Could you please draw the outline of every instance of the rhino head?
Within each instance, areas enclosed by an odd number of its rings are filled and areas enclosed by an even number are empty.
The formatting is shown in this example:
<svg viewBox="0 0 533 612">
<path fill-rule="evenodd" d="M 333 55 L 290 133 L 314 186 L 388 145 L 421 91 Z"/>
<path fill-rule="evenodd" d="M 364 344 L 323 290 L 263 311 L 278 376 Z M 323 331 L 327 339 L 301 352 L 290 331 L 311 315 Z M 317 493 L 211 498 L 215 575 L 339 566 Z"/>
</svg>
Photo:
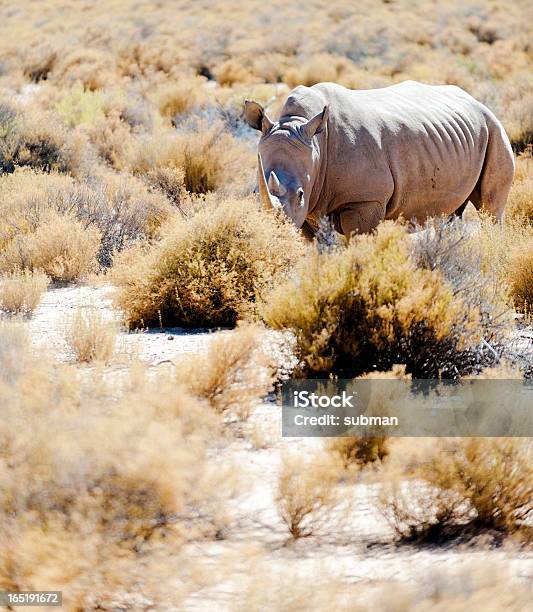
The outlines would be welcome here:
<svg viewBox="0 0 533 612">
<path fill-rule="evenodd" d="M 263 107 L 255 101 L 246 100 L 244 111 L 245 119 L 250 126 L 262 132 L 258 148 L 258 183 L 262 206 L 268 209 L 282 208 L 286 215 L 299 227 L 303 225 L 309 211 L 311 192 L 317 178 L 320 166 L 320 148 L 316 136 L 322 132 L 327 124 L 328 114 L 328 106 L 310 119 L 296 116 L 281 117 L 279 122 L 273 122 L 267 115 Z"/>
</svg>

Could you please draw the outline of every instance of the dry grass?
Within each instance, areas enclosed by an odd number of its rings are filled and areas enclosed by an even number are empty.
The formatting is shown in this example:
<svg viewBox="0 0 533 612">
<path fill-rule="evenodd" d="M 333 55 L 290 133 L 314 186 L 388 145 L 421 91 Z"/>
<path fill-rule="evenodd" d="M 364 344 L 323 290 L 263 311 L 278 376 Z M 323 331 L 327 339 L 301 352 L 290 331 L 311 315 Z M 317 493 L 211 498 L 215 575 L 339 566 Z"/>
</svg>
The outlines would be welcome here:
<svg viewBox="0 0 533 612">
<path fill-rule="evenodd" d="M 0 114 L 0 133 L 2 137 L 0 144 L 0 173 L 11 173 L 18 167 L 27 167 L 47 172 L 55 171 L 76 174 L 82 170 L 83 161 L 74 147 L 74 141 L 72 135 L 68 133 L 54 115 L 37 110 L 21 112 L 2 104 L 2 110 Z"/>
<path fill-rule="evenodd" d="M 181 78 L 174 82 L 167 82 L 156 90 L 153 95 L 153 100 L 161 115 L 166 118 L 173 120 L 178 116 L 201 105 L 205 96 L 203 93 L 203 85 L 206 79 L 200 78 Z"/>
<path fill-rule="evenodd" d="M 439 440 L 425 440 L 415 455 L 405 444 L 393 449 L 392 457 L 396 458 L 385 477 L 385 484 L 382 496 L 382 510 L 401 539 L 410 540 L 438 542 L 461 533 L 490 529 L 507 534 L 519 531 L 530 537 L 531 528 L 526 526 L 532 517 L 533 475 L 531 466 L 532 450 L 531 440 L 524 438 L 476 438 L 448 439 L 444 438 Z"/>
<path fill-rule="evenodd" d="M 5 275 L 0 279 L 0 309 L 12 314 L 30 314 L 36 309 L 50 281 L 47 275 L 38 271 L 32 272 L 28 270 L 20 272 L 16 271 Z"/>
<path fill-rule="evenodd" d="M 389 453 L 388 445 L 390 441 L 385 437 L 355 437 L 348 436 L 330 439 L 327 446 L 328 451 L 339 457 L 346 468 L 353 466 L 360 468 L 372 464 L 379 463 L 385 459 Z"/>
<path fill-rule="evenodd" d="M 141 249 L 125 255 L 115 272 L 115 278 L 121 289 L 118 302 L 125 313 L 130 327 L 157 325 L 213 326 L 234 325 L 238 319 L 254 309 L 258 296 L 286 274 L 303 253 L 303 243 L 286 220 L 258 210 L 254 202 L 226 200 L 205 205 L 187 219 L 178 219 L 165 230 L 162 241 L 147 251 Z"/>
<path fill-rule="evenodd" d="M 530 156 L 522 156 L 518 158 L 516 176 L 511 190 L 507 207 L 507 214 L 514 219 L 523 220 L 527 220 L 533 224 L 533 158 L 530 152 Z"/>
<path fill-rule="evenodd" d="M 207 401 L 212 408 L 218 413 L 230 414 L 241 419 L 247 418 L 254 404 L 258 404 L 271 389 L 272 383 L 270 360 L 264 351 L 262 344 L 264 331 L 254 327 L 244 327 L 211 340 L 206 354 L 189 357 L 177 365 L 178 379 L 194 396 Z"/>
<path fill-rule="evenodd" d="M 506 564 L 487 561 L 472 561 L 453 568 L 426 568 L 412 580 L 372 580 L 370 584 L 364 580 L 355 583 L 342 580 L 338 574 L 321 567 L 314 575 L 287 568 L 274 568 L 259 560 L 252 564 L 244 579 L 245 590 L 236 610 L 242 611 L 260 612 L 266 609 L 294 612 L 305 610 L 312 612 L 321 612 L 326 609 L 333 609 L 343 612 L 363 612 L 371 609 L 392 612 L 463 612 L 468 609 L 482 610 L 488 612 L 499 612 L 503 610 L 524 610 L 528 608 L 532 590 L 526 579 L 515 580 Z"/>
<path fill-rule="evenodd" d="M 0 551 L 0 587 L 17 590 L 50 588 L 64 591 L 65 605 L 71 609 L 121 605 L 135 594 L 143 601 L 157 601 L 164 590 L 164 607 L 186 595 L 187 590 L 199 588 L 193 573 L 193 561 L 182 560 L 190 578 L 179 587 L 166 569 L 188 540 L 214 537 L 222 525 L 221 502 L 231 494 L 236 475 L 207 460 L 207 441 L 217 440 L 218 422 L 214 412 L 208 411 L 169 375 L 152 375 L 141 369 L 121 384 L 115 379 L 106 381 L 99 369 L 80 376 L 73 367 L 59 366 L 30 352 L 26 335 L 20 326 L 0 322 L 0 402 L 5 408 L 0 430 L 3 442 L 0 460 L 0 510 L 3 544 Z"/>
<path fill-rule="evenodd" d="M 119 326 L 116 321 L 105 319 L 99 311 L 93 307 L 80 309 L 74 314 L 66 330 L 65 337 L 68 347 L 73 354 L 77 362 L 89 363 L 94 361 L 109 362 L 115 353 L 116 343 Z"/>
<path fill-rule="evenodd" d="M 99 234 L 98 259 L 101 265 L 110 266 L 115 251 L 119 251 L 131 241 L 156 234 L 161 223 L 173 213 L 172 205 L 162 192 L 162 188 L 154 185 L 151 190 L 138 178 L 106 174 L 87 185 L 64 175 L 18 170 L 13 174 L 1 177 L 0 206 L 0 259 L 4 250 L 4 267 L 25 265 L 20 258 L 25 255 L 27 249 L 37 249 L 35 233 L 41 236 L 39 240 L 46 241 L 40 226 L 59 215 L 66 218 L 56 222 L 60 225 L 72 221 L 74 234 L 80 241 L 79 248 L 83 251 L 76 255 L 76 243 L 69 244 L 69 236 L 63 237 L 63 247 L 72 259 L 80 258 L 80 265 L 94 267 L 88 260 L 95 238 Z"/>
<path fill-rule="evenodd" d="M 533 313 L 533 241 L 521 248 L 517 248 L 513 250 L 509 265 L 510 289 L 517 309 L 527 314 Z"/>
<path fill-rule="evenodd" d="M 281 468 L 278 479 L 276 502 L 278 511 L 290 534 L 295 539 L 310 536 L 317 533 L 327 525 L 331 518 L 331 511 L 340 501 L 340 495 L 337 485 L 340 464 L 331 456 L 320 454 L 304 456 L 300 454 L 283 455 Z"/>
<path fill-rule="evenodd" d="M 100 244 L 100 234 L 95 227 L 86 227 L 71 215 L 61 215 L 55 212 L 50 211 L 43 214 L 35 231 L 16 235 L 0 253 L 0 269 L 9 272 L 19 269 L 24 270 L 41 270 L 54 281 L 69 282 L 80 279 L 96 269 L 97 262 L 96 257 Z"/>
</svg>

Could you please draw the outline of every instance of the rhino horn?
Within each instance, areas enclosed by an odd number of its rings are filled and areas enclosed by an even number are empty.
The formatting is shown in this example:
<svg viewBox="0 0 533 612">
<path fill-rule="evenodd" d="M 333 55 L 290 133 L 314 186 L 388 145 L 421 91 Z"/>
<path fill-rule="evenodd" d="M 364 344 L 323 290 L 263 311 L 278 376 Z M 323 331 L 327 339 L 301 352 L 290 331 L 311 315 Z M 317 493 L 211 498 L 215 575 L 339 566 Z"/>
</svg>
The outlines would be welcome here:
<svg viewBox="0 0 533 612">
<path fill-rule="evenodd" d="M 268 182 L 269 191 L 274 194 L 278 196 L 284 196 L 287 190 L 284 185 L 281 184 L 277 176 L 273 170 L 270 175 Z"/>
<path fill-rule="evenodd" d="M 258 154 L 258 183 L 261 203 L 264 210 L 271 210 L 275 208 L 272 196 L 271 196 L 265 177 L 263 165 L 261 156 L 262 155 Z"/>
</svg>

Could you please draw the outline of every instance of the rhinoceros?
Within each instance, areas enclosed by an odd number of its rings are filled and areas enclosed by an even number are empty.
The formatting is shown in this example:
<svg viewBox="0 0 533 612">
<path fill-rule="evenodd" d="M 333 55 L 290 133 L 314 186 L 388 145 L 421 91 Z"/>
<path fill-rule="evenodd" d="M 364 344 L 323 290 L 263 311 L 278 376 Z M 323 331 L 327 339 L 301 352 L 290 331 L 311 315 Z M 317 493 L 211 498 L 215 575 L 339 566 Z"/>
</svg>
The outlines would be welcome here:
<svg viewBox="0 0 533 612">
<path fill-rule="evenodd" d="M 393 86 L 369 90 L 351 90 L 334 83 L 320 83 L 311 87 L 299 86 L 291 91 L 276 122 L 272 121 L 258 102 L 246 100 L 244 113 L 247 124 L 262 132 L 258 147 L 258 185 L 262 203 L 267 208 L 281 208 L 309 238 L 316 229 L 320 218 L 328 216 L 337 231 L 345 235 L 371 231 L 381 220 L 401 217 L 420 222 L 432 216 L 461 214 L 469 200 L 478 209 L 485 209 L 498 219 L 502 218 L 514 173 L 514 155 L 508 138 L 500 122 L 490 110 L 459 87 L 450 85 L 433 86 L 407 80 Z"/>
</svg>

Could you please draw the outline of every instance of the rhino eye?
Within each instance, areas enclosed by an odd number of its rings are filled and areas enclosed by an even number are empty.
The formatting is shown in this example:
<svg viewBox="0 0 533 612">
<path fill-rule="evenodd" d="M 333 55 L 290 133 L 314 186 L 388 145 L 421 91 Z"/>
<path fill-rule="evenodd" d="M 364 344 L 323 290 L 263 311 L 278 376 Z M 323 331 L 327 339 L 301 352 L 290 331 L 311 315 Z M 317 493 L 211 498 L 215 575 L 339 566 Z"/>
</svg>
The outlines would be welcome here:
<svg viewBox="0 0 533 612">
<path fill-rule="evenodd" d="M 297 196 L 300 202 L 302 202 L 304 194 L 304 191 L 301 187 L 297 189 Z"/>
</svg>

